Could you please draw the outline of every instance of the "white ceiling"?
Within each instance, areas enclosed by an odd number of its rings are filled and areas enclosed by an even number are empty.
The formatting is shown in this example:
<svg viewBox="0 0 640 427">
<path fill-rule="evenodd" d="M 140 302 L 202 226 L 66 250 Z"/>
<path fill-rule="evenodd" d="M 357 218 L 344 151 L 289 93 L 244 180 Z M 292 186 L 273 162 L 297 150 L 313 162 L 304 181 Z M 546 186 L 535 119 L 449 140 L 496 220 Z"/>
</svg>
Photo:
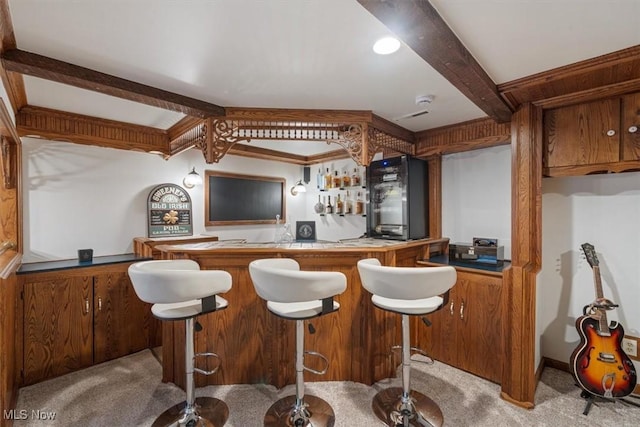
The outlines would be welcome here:
<svg viewBox="0 0 640 427">
<path fill-rule="evenodd" d="M 482 117 L 486 115 L 406 46 L 390 56 L 375 55 L 370 48 L 375 40 L 391 32 L 355 0 L 181 0 L 56 0 L 8 0 L 18 48 L 222 106 L 372 110 L 376 114 L 390 120 L 423 109 L 415 104 L 416 95 L 435 94 L 427 115 L 395 122 L 413 132 Z M 640 44 L 640 0 L 430 0 L 448 24 L 497 84 L 621 49 Z M 24 77 L 29 104 L 167 129 L 183 115 L 32 77 Z"/>
</svg>

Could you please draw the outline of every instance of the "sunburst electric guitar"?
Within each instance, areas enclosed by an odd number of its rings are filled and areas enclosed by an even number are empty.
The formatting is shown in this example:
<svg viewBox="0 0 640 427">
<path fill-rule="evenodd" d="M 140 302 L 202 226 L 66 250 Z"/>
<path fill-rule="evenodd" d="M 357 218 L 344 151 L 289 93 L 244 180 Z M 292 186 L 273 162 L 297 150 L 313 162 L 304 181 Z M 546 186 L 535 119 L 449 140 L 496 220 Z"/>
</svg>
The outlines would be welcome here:
<svg viewBox="0 0 640 427">
<path fill-rule="evenodd" d="M 618 398 L 627 396 L 635 389 L 637 378 L 633 363 L 623 350 L 621 345 L 624 334 L 623 326 L 615 321 L 608 325 L 606 311 L 617 307 L 612 302 L 604 298 L 599 268 L 599 262 L 593 245 L 586 243 L 581 246 L 588 262 L 592 268 L 593 272 L 596 295 L 596 300 L 585 310 L 585 314 L 576 320 L 576 327 L 581 339 L 579 346 L 573 352 L 570 359 L 572 372 L 578 384 L 586 391 L 594 395 L 606 398 Z"/>
</svg>

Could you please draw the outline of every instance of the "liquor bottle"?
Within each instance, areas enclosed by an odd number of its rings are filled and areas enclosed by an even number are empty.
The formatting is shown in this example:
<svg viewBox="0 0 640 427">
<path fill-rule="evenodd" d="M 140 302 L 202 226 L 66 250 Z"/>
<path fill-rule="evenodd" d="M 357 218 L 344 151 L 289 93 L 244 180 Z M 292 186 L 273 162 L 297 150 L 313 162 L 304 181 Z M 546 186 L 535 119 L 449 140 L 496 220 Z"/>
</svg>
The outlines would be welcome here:
<svg viewBox="0 0 640 427">
<path fill-rule="evenodd" d="M 344 203 L 344 213 L 347 214 L 352 214 L 353 212 L 353 205 L 351 197 L 350 191 L 347 191 L 346 196 Z"/>
<path fill-rule="evenodd" d="M 342 183 L 342 181 L 339 175 L 337 169 L 334 173 L 332 185 L 333 188 L 340 188 Z"/>
<path fill-rule="evenodd" d="M 358 188 L 361 184 L 360 174 L 358 172 L 357 168 L 354 168 L 353 175 L 352 174 L 351 184 L 354 186 L 358 186 Z"/>
<path fill-rule="evenodd" d="M 317 181 L 317 187 L 320 191 L 324 190 L 325 183 L 325 179 L 321 169 L 319 167 L 316 179 Z"/>
<path fill-rule="evenodd" d="M 355 214 L 360 215 L 364 214 L 363 213 L 364 207 L 364 203 L 362 199 L 361 192 L 358 192 L 355 206 Z"/>
<path fill-rule="evenodd" d="M 326 189 L 330 189 L 332 186 L 332 178 L 330 173 L 329 168 L 326 168 L 326 173 L 324 177 L 325 182 L 324 187 Z"/>
<path fill-rule="evenodd" d="M 331 196 L 328 196 L 328 202 L 326 208 L 326 213 L 328 214 L 332 214 L 333 212 L 333 206 L 331 204 Z"/>
<path fill-rule="evenodd" d="M 339 193 L 337 197 L 336 208 L 336 213 L 341 215 L 344 213 L 343 208 L 344 208 L 343 203 L 343 202 L 341 199 L 341 197 Z"/>
<path fill-rule="evenodd" d="M 351 186 L 351 178 L 346 170 L 346 168 L 342 177 L 342 186 L 343 188 L 347 188 Z"/>
</svg>

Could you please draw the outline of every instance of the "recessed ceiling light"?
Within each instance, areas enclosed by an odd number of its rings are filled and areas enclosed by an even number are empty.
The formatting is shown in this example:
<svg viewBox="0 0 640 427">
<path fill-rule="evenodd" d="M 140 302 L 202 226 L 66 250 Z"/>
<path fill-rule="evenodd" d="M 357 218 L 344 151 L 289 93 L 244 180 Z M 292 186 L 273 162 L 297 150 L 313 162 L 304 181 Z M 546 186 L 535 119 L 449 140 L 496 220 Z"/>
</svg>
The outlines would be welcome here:
<svg viewBox="0 0 640 427">
<path fill-rule="evenodd" d="M 400 47 L 400 41 L 393 37 L 385 37 L 376 41 L 373 47 L 374 52 L 381 55 L 387 55 L 396 52 Z"/>
</svg>

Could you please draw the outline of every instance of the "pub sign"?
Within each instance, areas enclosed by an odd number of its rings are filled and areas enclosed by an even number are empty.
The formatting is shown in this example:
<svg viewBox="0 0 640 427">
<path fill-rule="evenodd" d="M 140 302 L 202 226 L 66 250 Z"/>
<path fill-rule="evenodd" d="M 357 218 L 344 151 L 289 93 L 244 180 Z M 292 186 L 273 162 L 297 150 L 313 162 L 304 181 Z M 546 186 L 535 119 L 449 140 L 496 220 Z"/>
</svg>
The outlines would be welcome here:
<svg viewBox="0 0 640 427">
<path fill-rule="evenodd" d="M 167 183 L 156 186 L 149 194 L 147 203 L 148 219 L 148 237 L 183 236 L 188 236 L 193 234 L 192 220 L 192 205 L 190 195 L 181 187 L 174 184 Z"/>
</svg>

